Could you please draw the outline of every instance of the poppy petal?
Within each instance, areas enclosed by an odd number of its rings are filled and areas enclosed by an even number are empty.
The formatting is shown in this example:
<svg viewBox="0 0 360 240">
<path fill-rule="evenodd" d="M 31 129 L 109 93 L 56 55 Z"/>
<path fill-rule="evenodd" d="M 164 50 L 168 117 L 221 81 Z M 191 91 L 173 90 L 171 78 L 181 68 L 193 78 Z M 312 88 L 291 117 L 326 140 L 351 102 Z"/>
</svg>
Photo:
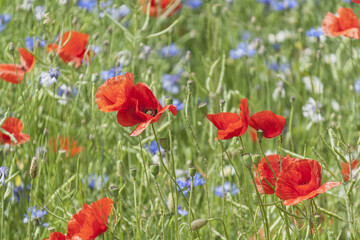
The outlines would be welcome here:
<svg viewBox="0 0 360 240">
<path fill-rule="evenodd" d="M 15 135 L 19 135 L 21 132 L 23 128 L 23 125 L 20 119 L 14 117 L 10 117 L 8 118 L 7 118 L 1 127 L 2 128 L 10 133 L 14 134 Z"/>
<path fill-rule="evenodd" d="M 241 99 L 241 102 L 239 106 L 240 110 L 241 110 L 240 115 L 241 119 L 243 123 L 242 131 L 240 132 L 240 136 L 242 136 L 247 131 L 248 127 L 249 117 L 248 100 L 247 98 L 243 98 L 245 99 Z"/>
<path fill-rule="evenodd" d="M 295 205 L 305 200 L 311 199 L 317 196 L 318 194 L 326 192 L 328 190 L 329 190 L 334 187 L 341 185 L 341 183 L 339 182 L 327 182 L 317 189 L 311 192 L 307 195 L 298 197 L 296 198 L 290 199 L 283 201 L 283 205 L 287 205 L 285 206 L 291 205 Z"/>
<path fill-rule="evenodd" d="M 42 240 L 66 240 L 66 236 L 63 234 L 59 232 L 52 232 L 49 237 L 50 238 L 46 239 L 45 238 Z"/>
<path fill-rule="evenodd" d="M 34 65 L 36 61 L 34 56 L 24 48 L 19 48 L 18 51 L 20 54 L 21 65 L 22 65 L 25 72 L 28 72 L 33 69 Z"/>
<path fill-rule="evenodd" d="M 325 15 L 325 16 L 322 22 L 322 30 L 324 31 L 325 35 L 332 36 L 337 37 L 335 36 L 339 36 L 342 34 L 339 32 L 340 26 L 339 20 L 333 13 L 329 12 Z"/>
<path fill-rule="evenodd" d="M 138 83 L 133 86 L 130 97 L 138 100 L 138 110 L 144 113 L 148 110 L 153 110 L 160 111 L 162 107 L 161 106 L 159 102 L 150 89 L 145 83 Z"/>
<path fill-rule="evenodd" d="M 21 82 L 22 82 L 25 72 L 26 71 L 22 70 L 20 66 L 16 66 L 16 68 L 14 64 L 0 64 L 0 79 L 2 79 L 6 81 L 14 84 L 18 84 Z"/>
<path fill-rule="evenodd" d="M 352 28 L 358 28 L 359 25 L 359 21 L 351 8 L 346 8 L 340 7 L 337 11 L 339 15 L 339 25 L 341 30 L 344 30 Z"/>
<path fill-rule="evenodd" d="M 122 111 L 128 107 L 128 99 L 133 87 L 133 73 L 128 73 L 123 76 L 116 76 L 106 81 L 99 88 L 96 93 L 95 101 L 98 105 L 100 111 L 107 112 L 118 111 Z"/>
<path fill-rule="evenodd" d="M 24 133 L 22 133 L 18 135 L 15 135 L 15 139 L 17 140 L 18 145 L 20 145 L 30 140 L 30 136 Z"/>
<path fill-rule="evenodd" d="M 272 138 L 277 136 L 280 135 L 285 125 L 285 118 L 281 116 L 274 114 L 272 111 L 267 110 L 256 113 L 250 117 L 249 121 L 249 125 L 253 128 L 257 130 L 261 129 L 264 133 L 264 137 L 268 138 Z"/>
<path fill-rule="evenodd" d="M 150 123 L 150 119 L 149 121 L 143 122 L 140 123 L 130 135 L 131 136 L 137 136 L 143 132 L 149 125 Z"/>
<path fill-rule="evenodd" d="M 230 138 L 241 136 L 241 132 L 242 134 L 244 127 L 245 129 L 244 123 L 241 121 L 237 121 L 237 122 L 229 124 L 227 128 L 224 130 L 219 130 L 218 132 L 218 136 L 215 140 L 221 139 L 222 140 L 232 139 Z"/>
<path fill-rule="evenodd" d="M 231 123 L 235 123 L 236 122 L 241 121 L 241 119 L 239 115 L 235 113 L 225 112 L 221 113 L 215 114 L 208 114 L 207 117 L 219 130 L 225 130 Z"/>
</svg>

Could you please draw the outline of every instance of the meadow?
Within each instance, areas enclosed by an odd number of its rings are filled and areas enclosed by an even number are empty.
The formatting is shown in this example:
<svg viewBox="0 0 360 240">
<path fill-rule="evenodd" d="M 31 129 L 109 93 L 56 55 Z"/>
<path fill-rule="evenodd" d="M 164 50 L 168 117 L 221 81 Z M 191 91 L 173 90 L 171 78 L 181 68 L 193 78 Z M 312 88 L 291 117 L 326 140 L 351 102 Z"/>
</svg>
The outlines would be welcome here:
<svg viewBox="0 0 360 240">
<path fill-rule="evenodd" d="M 360 111 L 358 103 L 360 91 L 360 37 L 358 0 L 158 0 L 99 0 L 0 0 L 0 239 L 48 239 L 53 240 L 88 239 L 359 239 L 359 193 Z"/>
</svg>

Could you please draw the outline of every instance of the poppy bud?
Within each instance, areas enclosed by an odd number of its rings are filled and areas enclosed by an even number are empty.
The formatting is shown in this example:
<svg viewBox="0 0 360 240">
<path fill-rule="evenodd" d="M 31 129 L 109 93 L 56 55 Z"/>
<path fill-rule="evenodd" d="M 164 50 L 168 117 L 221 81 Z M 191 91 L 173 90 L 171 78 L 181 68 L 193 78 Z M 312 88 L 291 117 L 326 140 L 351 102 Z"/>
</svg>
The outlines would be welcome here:
<svg viewBox="0 0 360 240">
<path fill-rule="evenodd" d="M 220 111 L 222 112 L 225 104 L 226 102 L 226 100 L 222 99 L 219 101 L 220 107 Z"/>
<path fill-rule="evenodd" d="M 168 105 L 172 105 L 173 103 L 173 98 L 171 97 L 166 97 L 165 100 L 165 104 Z"/>
<path fill-rule="evenodd" d="M 291 96 L 293 97 L 290 97 L 290 102 L 292 105 L 295 100 L 295 97 Z"/>
<path fill-rule="evenodd" d="M 203 114 L 206 116 L 208 114 L 207 103 L 205 102 L 201 103 L 198 105 L 198 108 L 201 112 Z"/>
<path fill-rule="evenodd" d="M 167 151 L 168 150 L 170 149 L 169 143 L 169 139 L 167 138 L 161 138 L 159 141 L 162 148 Z"/>
<path fill-rule="evenodd" d="M 191 229 L 194 231 L 196 231 L 200 229 L 207 224 L 208 220 L 204 219 L 198 219 L 191 222 Z"/>
<path fill-rule="evenodd" d="M 93 73 L 92 76 L 91 80 L 93 83 L 98 81 L 99 80 L 99 76 L 98 73 Z"/>
<path fill-rule="evenodd" d="M 244 155 L 243 153 L 243 158 L 244 164 L 246 168 L 251 168 L 252 166 L 252 158 L 250 154 L 249 153 L 245 153 Z"/>
<path fill-rule="evenodd" d="M 82 79 L 83 81 L 84 75 L 82 72 L 79 76 L 79 80 L 81 81 Z"/>
<path fill-rule="evenodd" d="M 108 189 L 113 196 L 116 197 L 118 193 L 117 190 L 119 189 L 115 184 L 111 183 L 108 188 Z"/>
<path fill-rule="evenodd" d="M 262 143 L 262 141 L 264 134 L 263 130 L 259 129 L 257 131 L 257 137 L 260 143 L 261 141 Z"/>
<path fill-rule="evenodd" d="M 167 203 L 168 208 L 172 214 L 173 212 L 174 214 L 174 209 L 175 207 L 172 195 L 170 192 L 168 196 Z"/>
<path fill-rule="evenodd" d="M 125 175 L 124 168 L 125 170 L 125 168 L 121 160 L 118 160 L 117 163 L 117 176 L 124 177 Z"/>
<path fill-rule="evenodd" d="M 261 159 L 260 155 L 258 154 L 252 154 L 252 158 L 253 164 L 257 165 L 256 166 L 260 163 Z"/>
<path fill-rule="evenodd" d="M 193 178 L 195 176 L 196 172 L 196 168 L 194 167 L 190 167 L 189 170 L 189 175 Z"/>
<path fill-rule="evenodd" d="M 212 7 L 212 12 L 214 16 L 219 16 L 221 13 L 221 4 L 214 4 Z"/>
<path fill-rule="evenodd" d="M 75 25 L 78 23 L 78 19 L 75 15 L 72 20 L 72 24 Z"/>
<path fill-rule="evenodd" d="M 190 88 L 190 87 L 193 83 L 193 81 L 192 80 L 188 80 L 187 83 L 187 87 Z"/>
<path fill-rule="evenodd" d="M 130 170 L 130 175 L 135 179 L 137 171 L 138 170 L 134 167 L 131 167 Z"/>
<path fill-rule="evenodd" d="M 13 53 L 15 49 L 13 42 L 10 42 L 9 47 L 10 52 L 12 52 Z"/>
<path fill-rule="evenodd" d="M 151 174 L 155 177 L 158 175 L 159 171 L 159 164 L 151 164 L 150 166 L 150 170 Z"/>
<path fill-rule="evenodd" d="M 38 167 L 37 159 L 38 158 L 34 157 L 31 162 L 30 169 L 30 175 L 33 180 L 37 175 L 38 169 Z"/>
<path fill-rule="evenodd" d="M 110 26 L 107 28 L 107 32 L 111 34 L 113 30 L 113 28 L 114 27 Z"/>
</svg>

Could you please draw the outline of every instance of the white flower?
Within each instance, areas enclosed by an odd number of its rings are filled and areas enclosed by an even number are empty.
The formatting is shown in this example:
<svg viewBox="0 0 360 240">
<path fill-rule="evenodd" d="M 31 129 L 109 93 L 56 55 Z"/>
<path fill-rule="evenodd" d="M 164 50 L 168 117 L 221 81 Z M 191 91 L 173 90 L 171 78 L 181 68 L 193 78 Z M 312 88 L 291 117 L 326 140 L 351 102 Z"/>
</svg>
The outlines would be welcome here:
<svg viewBox="0 0 360 240">
<path fill-rule="evenodd" d="M 235 173 L 235 171 L 234 167 L 233 167 L 229 165 L 225 166 L 224 166 L 223 172 L 224 170 L 224 176 L 233 176 Z M 222 170 L 220 170 L 220 174 L 221 178 L 223 176 L 222 174 Z"/>
<path fill-rule="evenodd" d="M 29 11 L 31 8 L 34 1 L 35 0 L 24 0 L 22 4 L 20 5 L 20 9 L 22 9 L 26 11 Z"/>
<path fill-rule="evenodd" d="M 276 99 L 280 96 L 282 98 L 286 97 L 285 96 L 285 92 L 283 81 L 278 81 L 277 83 L 277 87 L 274 91 L 272 95 L 273 99 L 276 100 L 278 100 Z"/>
<path fill-rule="evenodd" d="M 309 118 L 313 123 L 316 123 L 324 120 L 320 113 L 320 110 L 322 106 L 321 102 L 316 104 L 316 103 L 314 99 L 310 97 L 308 100 L 308 102 L 302 107 L 303 115 L 305 118 Z"/>
<path fill-rule="evenodd" d="M 35 16 L 37 20 L 42 20 L 42 19 L 45 15 L 45 6 L 38 6 L 34 8 Z"/>
<path fill-rule="evenodd" d="M 331 105 L 334 111 L 338 112 L 340 109 L 340 105 L 337 101 L 333 99 L 331 102 Z"/>
<path fill-rule="evenodd" d="M 314 76 L 310 77 L 306 76 L 308 77 L 304 77 L 302 80 L 305 85 L 305 87 L 308 91 L 312 92 L 314 86 L 314 93 L 317 94 L 322 94 L 323 92 L 323 85 L 319 78 Z"/>
</svg>

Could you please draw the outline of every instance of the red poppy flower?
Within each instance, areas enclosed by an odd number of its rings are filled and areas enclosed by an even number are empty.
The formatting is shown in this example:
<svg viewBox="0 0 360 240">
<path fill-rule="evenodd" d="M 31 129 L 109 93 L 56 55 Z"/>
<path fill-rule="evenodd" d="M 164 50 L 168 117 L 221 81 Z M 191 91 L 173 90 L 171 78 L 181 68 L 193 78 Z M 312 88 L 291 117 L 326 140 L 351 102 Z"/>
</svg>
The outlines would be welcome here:
<svg viewBox="0 0 360 240">
<path fill-rule="evenodd" d="M 81 66 L 86 51 L 86 47 L 89 37 L 89 35 L 84 33 L 80 33 L 75 31 L 70 32 L 66 32 L 61 36 L 59 36 L 59 43 L 61 39 L 61 46 L 60 50 L 58 44 L 53 43 L 53 44 L 48 45 L 47 51 L 49 52 L 52 51 L 56 51 L 61 59 L 62 59 L 64 63 L 74 62 L 76 68 Z M 90 55 L 90 50 L 89 53 Z"/>
<path fill-rule="evenodd" d="M 343 179 L 345 182 L 349 181 L 349 177 L 350 171 L 349 163 L 341 162 L 341 166 L 342 170 Z M 352 163 L 352 170 L 354 170 L 358 169 L 360 165 L 360 161 L 356 160 L 353 160 Z"/>
<path fill-rule="evenodd" d="M 0 64 L 0 78 L 8 82 L 15 84 L 19 84 L 23 79 L 24 75 L 32 69 L 36 61 L 34 56 L 24 48 L 19 48 L 18 51 L 20 53 L 20 57 L 21 65 L 9 64 Z"/>
<path fill-rule="evenodd" d="M 259 193 L 264 194 L 263 189 L 264 187 L 265 193 L 266 194 L 273 194 L 274 192 L 273 188 L 267 183 L 270 183 L 274 188 L 276 184 L 276 180 L 265 158 L 262 158 L 259 164 L 258 165 L 258 170 L 260 177 L 262 185 L 263 186 L 261 186 L 258 175 L 256 170 L 256 166 L 254 164 L 254 168 L 256 173 L 256 183 Z M 271 166 L 275 173 L 275 174 L 277 178 L 280 173 L 280 168 L 279 155 L 273 154 L 275 155 L 268 155 L 267 158 Z M 294 161 L 298 159 L 294 158 L 291 158 L 288 154 L 288 156 L 284 157 L 281 156 L 281 164 L 282 170 L 283 170 Z"/>
<path fill-rule="evenodd" d="M 335 37 L 338 36 L 342 35 L 346 37 L 358 39 L 360 39 L 360 34 L 359 21 L 351 8 L 339 8 L 337 11 L 339 15 L 339 17 L 335 16 L 332 12 L 328 12 L 323 20 L 322 24 L 322 28 L 325 34 L 326 35 Z"/>
<path fill-rule="evenodd" d="M 70 152 L 70 156 L 72 157 L 83 151 L 84 151 L 85 148 L 83 147 L 78 147 L 77 145 L 77 141 L 75 140 L 71 140 L 67 137 L 68 138 L 65 138 L 61 136 L 60 139 L 60 149 L 62 149 L 66 151 L 66 157 L 69 157 L 69 152 Z M 57 145 L 56 140 L 53 140 L 53 142 L 50 142 L 50 145 L 53 145 L 54 151 L 55 152 L 57 152 Z M 69 145 L 73 145 L 72 146 L 70 149 Z M 71 152 L 69 151 L 71 150 Z"/>
<path fill-rule="evenodd" d="M 360 0 L 351 0 L 355 3 L 360 4 Z"/>
<path fill-rule="evenodd" d="M 51 233 L 51 234 L 48 240 L 68 240 L 81 239 L 94 240 L 98 236 L 104 233 L 107 229 L 108 221 L 108 217 L 112 211 L 113 205 L 113 201 L 108 198 L 103 198 L 89 205 L 85 204 L 84 203 L 83 208 L 70 219 L 67 227 L 68 231 L 66 237 L 64 234 L 57 232 Z"/>
<path fill-rule="evenodd" d="M 158 9 L 158 5 L 156 0 L 141 0 L 141 2 L 140 2 L 143 7 L 143 11 L 146 15 L 147 10 L 147 6 L 149 1 L 151 1 L 150 6 L 150 16 L 153 17 L 158 17 L 158 13 L 162 14 L 168 10 L 169 8 L 173 8 L 174 7 L 173 4 L 177 1 L 175 0 L 160 0 L 160 9 Z M 172 15 L 182 7 L 181 3 L 179 1 L 176 6 L 173 10 L 168 16 L 170 16 Z"/>
<path fill-rule="evenodd" d="M 340 186 L 340 182 L 327 182 L 321 186 L 321 167 L 319 163 L 315 160 L 305 159 L 295 161 L 283 170 L 280 174 L 277 180 L 275 189 L 275 193 L 280 199 L 285 200 L 283 203 L 285 205 L 295 205 L 300 202 L 309 199 L 316 197 L 319 193 L 323 193 L 328 190 L 336 186 Z"/>
<path fill-rule="evenodd" d="M 250 117 L 249 121 L 249 125 L 253 128 L 257 130 L 262 129 L 264 134 L 264 137 L 269 138 L 273 138 L 281 134 L 282 131 L 285 125 L 285 118 L 281 116 L 274 114 L 272 111 L 267 110 L 256 113 Z"/>
<path fill-rule="evenodd" d="M 227 112 L 215 114 L 208 114 L 207 117 L 218 129 L 218 136 L 215 140 L 219 139 L 223 140 L 230 139 L 234 137 L 242 136 L 247 131 L 249 114 L 247 103 L 248 103 L 248 99 L 244 98 L 246 99 L 242 99 L 239 106 L 241 111 L 240 116 L 238 114 L 234 113 Z"/>
<path fill-rule="evenodd" d="M 15 139 L 17 140 L 17 144 L 20 145 L 24 143 L 30 139 L 29 135 L 22 133 L 21 132 L 23 128 L 23 124 L 22 124 L 21 120 L 14 117 L 9 117 L 11 118 L 7 118 L 1 127 L 1 128 L 14 135 Z M 0 144 L 5 144 L 3 143 L 11 144 L 15 144 L 13 141 L 12 143 L 10 137 L 0 132 Z"/>
</svg>

